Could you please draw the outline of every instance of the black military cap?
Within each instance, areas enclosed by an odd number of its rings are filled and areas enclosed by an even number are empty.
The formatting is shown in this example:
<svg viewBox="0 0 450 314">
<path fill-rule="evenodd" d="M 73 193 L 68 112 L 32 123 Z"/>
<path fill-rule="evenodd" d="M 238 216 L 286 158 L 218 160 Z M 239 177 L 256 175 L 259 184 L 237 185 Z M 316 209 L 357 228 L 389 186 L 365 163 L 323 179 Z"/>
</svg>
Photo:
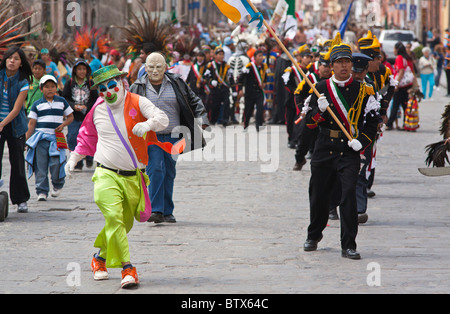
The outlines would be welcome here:
<svg viewBox="0 0 450 314">
<path fill-rule="evenodd" d="M 360 72 L 364 71 L 368 66 L 368 62 L 373 60 L 374 59 L 362 53 L 353 53 L 352 56 L 352 60 L 353 64 L 352 71 L 360 73 L 358 72 Z"/>
</svg>

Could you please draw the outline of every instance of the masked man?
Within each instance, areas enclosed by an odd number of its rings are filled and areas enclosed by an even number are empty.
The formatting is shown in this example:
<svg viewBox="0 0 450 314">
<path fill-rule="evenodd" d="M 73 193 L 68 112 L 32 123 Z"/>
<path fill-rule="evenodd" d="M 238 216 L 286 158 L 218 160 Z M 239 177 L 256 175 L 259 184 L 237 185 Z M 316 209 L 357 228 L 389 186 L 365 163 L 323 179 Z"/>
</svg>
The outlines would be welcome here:
<svg viewBox="0 0 450 314">
<path fill-rule="evenodd" d="M 96 71 L 93 75 L 94 84 L 91 89 L 98 89 L 100 97 L 85 119 L 79 131 L 76 150 L 71 155 L 65 169 L 68 176 L 73 171 L 77 163 L 86 156 L 93 156 L 97 163 L 97 167 L 93 177 L 95 202 L 104 215 L 105 221 L 105 226 L 96 239 L 94 246 L 100 250 L 92 259 L 91 266 L 95 280 L 101 280 L 108 279 L 107 267 L 116 268 L 123 267 L 121 287 L 128 288 L 139 284 L 136 268 L 131 264 L 127 234 L 132 228 L 134 219 L 141 221 L 146 221 L 150 215 L 148 208 L 148 194 L 145 193 L 148 180 L 144 170 L 148 161 L 146 133 L 165 129 L 169 123 L 167 115 L 156 107 L 147 99 L 131 93 L 125 89 L 122 79 L 128 73 L 120 72 L 114 64 Z"/>
<path fill-rule="evenodd" d="M 146 58 L 146 74 L 131 86 L 130 91 L 147 98 L 166 114 L 170 120 L 167 127 L 156 133 L 158 141 L 174 143 L 180 141 L 180 130 L 186 143 L 186 151 L 204 147 L 205 142 L 202 137 L 202 129 L 206 128 L 209 124 L 205 107 L 202 101 L 188 86 L 181 77 L 167 72 L 166 58 L 161 53 L 152 53 Z M 173 196 L 174 182 L 176 174 L 176 157 L 157 146 L 153 145 L 148 148 L 149 161 L 146 170 L 150 179 L 149 192 L 152 204 L 152 214 L 148 222 L 161 223 L 175 223 L 176 219 L 173 214 L 174 208 Z"/>
</svg>

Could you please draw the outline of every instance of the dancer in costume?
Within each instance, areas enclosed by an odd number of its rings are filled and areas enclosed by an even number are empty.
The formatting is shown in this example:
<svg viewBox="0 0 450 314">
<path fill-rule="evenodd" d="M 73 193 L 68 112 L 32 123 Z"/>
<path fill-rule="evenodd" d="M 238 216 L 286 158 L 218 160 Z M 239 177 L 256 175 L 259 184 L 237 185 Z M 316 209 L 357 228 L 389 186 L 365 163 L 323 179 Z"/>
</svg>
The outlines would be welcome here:
<svg viewBox="0 0 450 314">
<path fill-rule="evenodd" d="M 128 288 L 139 284 L 136 268 L 131 264 L 127 234 L 132 228 L 134 219 L 141 221 L 147 221 L 150 215 L 148 194 L 147 192 L 148 178 L 144 171 L 148 160 L 146 135 L 165 129 L 169 125 L 168 117 L 146 98 L 126 91 L 122 79 L 128 74 L 118 70 L 114 64 L 103 68 L 93 73 L 94 84 L 91 89 L 98 89 L 100 97 L 86 117 L 79 131 L 77 148 L 71 154 L 65 169 L 68 176 L 73 171 L 77 163 L 86 156 L 93 156 L 97 163 L 97 167 L 93 177 L 95 202 L 102 212 L 105 218 L 105 226 L 96 239 L 94 246 L 100 250 L 92 259 L 91 266 L 95 280 L 101 280 L 108 279 L 107 267 L 116 268 L 123 267 L 121 287 Z"/>
</svg>

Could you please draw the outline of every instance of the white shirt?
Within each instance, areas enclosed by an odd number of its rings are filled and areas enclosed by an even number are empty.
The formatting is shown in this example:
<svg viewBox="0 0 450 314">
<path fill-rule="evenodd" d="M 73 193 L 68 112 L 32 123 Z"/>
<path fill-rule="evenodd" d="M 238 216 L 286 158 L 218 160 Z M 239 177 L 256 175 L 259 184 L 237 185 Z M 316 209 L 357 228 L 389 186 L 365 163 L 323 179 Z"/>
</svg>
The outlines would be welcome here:
<svg viewBox="0 0 450 314">
<path fill-rule="evenodd" d="M 124 145 L 123 145 L 114 128 L 109 117 L 105 102 L 95 108 L 93 120 L 98 133 L 98 138 L 97 149 L 94 158 L 95 161 L 100 163 L 109 168 L 124 170 L 134 170 L 135 168 L 132 160 Z M 159 109 L 150 101 L 144 97 L 139 97 L 139 105 L 142 115 L 148 119 L 147 122 L 155 132 L 163 130 L 168 126 L 169 122 L 167 115 Z M 146 164 L 139 162 L 133 149 L 129 141 L 124 117 L 123 106 L 116 108 L 110 107 L 117 125 L 124 138 L 131 149 L 139 168 L 145 168 Z M 148 150 L 146 146 L 137 149 L 143 149 Z"/>
</svg>

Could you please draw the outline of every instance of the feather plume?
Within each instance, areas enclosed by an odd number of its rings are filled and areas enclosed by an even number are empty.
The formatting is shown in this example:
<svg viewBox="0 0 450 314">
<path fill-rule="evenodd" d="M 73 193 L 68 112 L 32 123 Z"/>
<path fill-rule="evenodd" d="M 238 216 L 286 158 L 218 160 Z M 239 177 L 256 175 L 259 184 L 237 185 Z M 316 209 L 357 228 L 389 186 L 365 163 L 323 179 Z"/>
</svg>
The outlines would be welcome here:
<svg viewBox="0 0 450 314">
<path fill-rule="evenodd" d="M 445 139 L 450 137 L 450 103 L 445 108 L 444 112 L 442 115 L 442 122 L 439 132 L 443 136 L 444 140 L 439 142 L 430 144 L 426 146 L 426 150 L 427 156 L 425 162 L 428 166 L 432 165 L 432 167 L 445 167 L 446 163 L 450 164 L 449 158 L 447 153 L 450 152 L 450 143 L 445 144 Z"/>
<path fill-rule="evenodd" d="M 175 30 L 171 24 L 162 24 L 159 15 L 155 15 L 144 7 L 141 3 L 139 3 L 140 11 L 138 14 L 131 12 L 131 18 L 125 27 L 121 26 L 115 26 L 122 31 L 122 37 L 126 39 L 118 43 L 119 49 L 127 53 L 135 52 L 139 53 L 145 43 L 152 43 L 156 45 L 156 50 L 168 54 L 167 44 L 173 37 L 176 33 Z"/>
<path fill-rule="evenodd" d="M 35 13 L 25 11 L 25 10 L 18 0 L 0 0 L 0 60 L 3 55 L 12 45 L 19 46 L 24 45 L 26 37 L 36 31 L 33 26 L 32 31 L 27 32 L 26 29 L 27 22 L 33 17 Z"/>
</svg>

